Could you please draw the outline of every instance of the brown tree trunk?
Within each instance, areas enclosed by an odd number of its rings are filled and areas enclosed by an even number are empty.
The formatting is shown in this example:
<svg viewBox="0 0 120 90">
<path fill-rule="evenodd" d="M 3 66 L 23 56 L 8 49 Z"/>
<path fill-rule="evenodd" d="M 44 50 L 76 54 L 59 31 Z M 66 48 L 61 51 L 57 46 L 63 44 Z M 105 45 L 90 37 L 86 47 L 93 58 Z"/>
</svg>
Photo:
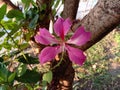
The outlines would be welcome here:
<svg viewBox="0 0 120 90">
<path fill-rule="evenodd" d="M 80 26 L 82 26 L 81 25 L 85 27 L 87 31 L 90 31 L 92 35 L 91 39 L 88 43 L 81 47 L 77 47 L 80 48 L 83 50 L 85 50 L 87 49 L 93 45 L 100 40 L 111 31 L 118 25 L 119 25 L 120 21 L 120 0 L 99 0 L 98 4 L 94 7 L 88 15 L 81 21 L 74 24 L 72 28 L 74 30 Z M 74 71 L 72 67 L 72 65 L 68 58 L 67 60 L 66 58 L 66 62 L 64 62 L 57 68 L 53 71 L 54 75 L 52 83 L 49 86 L 48 90 L 72 90 L 72 84 L 74 77 Z M 72 11 L 70 10 L 75 10 L 73 6 L 74 6 L 75 1 L 73 0 L 65 0 L 65 5 L 68 5 L 64 7 L 63 15 L 65 18 L 70 17 L 73 21 L 75 17 L 74 15 L 77 13 L 72 13 L 76 11 Z M 69 6 L 69 2 L 73 5 Z M 66 88 L 62 86 L 66 86 L 68 88 L 64 89 Z M 61 82 L 65 82 L 66 83 L 61 83 Z M 69 1 L 74 1 L 72 2 Z M 76 1 L 77 3 L 77 0 Z"/>
<path fill-rule="evenodd" d="M 48 86 L 48 90 L 72 90 L 72 86 L 73 80 L 75 74 L 74 70 L 72 66 L 72 62 L 69 60 L 68 56 L 65 56 L 63 61 L 60 65 L 60 66 L 54 69 L 53 72 L 53 78 L 52 83 Z M 63 16 L 62 14 L 63 18 L 67 18 L 69 17 L 73 22 L 76 18 L 76 16 L 79 4 L 79 0 L 66 0 L 64 1 L 64 5 Z M 51 67 L 53 67 L 59 62 L 54 61 L 56 62 L 53 62 Z M 68 10 L 69 9 L 71 10 Z"/>
<path fill-rule="evenodd" d="M 50 85 L 48 85 L 48 89 L 46 90 L 72 90 L 72 84 L 74 76 L 74 70 L 72 66 L 72 63 L 66 55 L 64 58 L 64 59 L 60 65 L 61 66 L 59 66 L 54 69 L 53 69 L 52 73 L 53 71 L 53 79 Z M 53 62 L 51 67 L 53 67 L 59 62 L 55 61 Z"/>
<path fill-rule="evenodd" d="M 68 18 L 69 17 L 72 21 L 76 19 L 77 9 L 78 11 L 79 1 L 81 0 L 64 0 L 64 8 L 62 16 L 64 18 Z"/>
</svg>

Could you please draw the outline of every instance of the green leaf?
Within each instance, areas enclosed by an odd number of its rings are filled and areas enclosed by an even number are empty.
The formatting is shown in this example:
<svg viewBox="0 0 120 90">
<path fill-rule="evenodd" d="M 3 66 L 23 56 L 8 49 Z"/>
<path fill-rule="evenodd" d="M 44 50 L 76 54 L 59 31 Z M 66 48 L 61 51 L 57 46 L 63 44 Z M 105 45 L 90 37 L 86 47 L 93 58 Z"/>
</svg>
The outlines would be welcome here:
<svg viewBox="0 0 120 90">
<path fill-rule="evenodd" d="M 0 39 L 3 35 L 4 37 L 5 32 L 1 31 L 0 32 Z"/>
<path fill-rule="evenodd" d="M 4 60 L 1 56 L 0 58 L 0 62 L 3 62 Z"/>
<path fill-rule="evenodd" d="M 37 21 L 38 21 L 39 15 L 37 14 L 31 21 L 29 25 L 30 28 L 33 29 L 35 28 Z"/>
<path fill-rule="evenodd" d="M 43 81 L 47 81 L 49 84 L 52 80 L 52 76 L 53 78 L 52 71 L 50 71 L 46 73 L 43 75 Z"/>
<path fill-rule="evenodd" d="M 6 30 L 10 30 L 9 35 L 11 36 L 17 32 L 19 30 L 20 26 L 21 25 L 19 25 L 15 22 L 11 21 L 13 20 L 10 20 L 6 21 L 1 21 L 1 23 L 5 28 Z"/>
<path fill-rule="evenodd" d="M 120 57 L 120 52 L 119 52 L 115 54 L 116 56 Z"/>
<path fill-rule="evenodd" d="M 30 32 L 25 35 L 25 39 L 27 42 L 30 41 L 31 37 L 34 35 L 34 31 L 32 29 Z"/>
<path fill-rule="evenodd" d="M 41 11 L 45 10 L 47 6 L 46 4 L 42 4 L 40 10 Z"/>
<path fill-rule="evenodd" d="M 21 76 L 26 72 L 27 68 L 26 64 L 21 63 L 17 69 L 17 76 L 20 77 Z"/>
<path fill-rule="evenodd" d="M 42 85 L 43 89 L 41 90 L 46 90 L 46 88 L 48 84 L 48 82 L 46 81 L 42 81 Z"/>
<path fill-rule="evenodd" d="M 33 90 L 33 86 L 31 84 L 27 83 L 26 85 L 25 83 L 25 87 L 28 89 L 26 90 Z M 36 90 L 35 88 L 34 90 Z"/>
<path fill-rule="evenodd" d="M 8 90 L 8 86 L 6 85 L 1 85 L 0 88 L 0 90 Z"/>
<path fill-rule="evenodd" d="M 22 50 L 28 47 L 30 45 L 27 43 L 22 43 L 24 44 L 20 45 L 20 47 Z"/>
<path fill-rule="evenodd" d="M 11 21 L 13 20 L 9 20 L 7 21 L 1 21 L 1 23 L 5 28 L 7 30 L 13 30 L 10 32 L 14 32 L 14 33 L 20 28 L 20 24 L 19 26 L 16 22 Z"/>
<path fill-rule="evenodd" d="M 17 38 L 22 36 L 22 33 L 19 29 L 15 34 L 14 32 L 13 38 Z"/>
<path fill-rule="evenodd" d="M 9 38 L 5 38 L 3 43 L 2 44 L 2 45 L 5 49 L 10 50 L 12 46 L 13 45 L 9 44 L 8 40 L 5 40 Z"/>
<path fill-rule="evenodd" d="M 22 12 L 18 10 L 11 10 L 7 13 L 7 17 L 10 18 L 15 18 L 19 20 L 24 18 L 24 16 Z"/>
<path fill-rule="evenodd" d="M 54 16 L 57 12 L 56 9 L 60 3 L 61 0 L 57 0 L 55 1 L 54 2 L 54 7 L 52 11 Z"/>
<path fill-rule="evenodd" d="M 38 64 L 39 63 L 38 58 L 35 58 L 29 55 L 30 54 L 25 54 L 25 57 L 22 55 L 18 57 L 19 60 L 17 61 L 27 64 Z M 26 58 L 26 59 L 25 60 L 25 58 Z"/>
<path fill-rule="evenodd" d="M 36 83 L 41 80 L 41 74 L 35 71 L 31 70 L 26 70 L 26 71 L 22 76 L 18 77 L 16 77 L 16 80 L 23 83 Z"/>
<path fill-rule="evenodd" d="M 25 6 L 25 10 L 27 10 L 30 6 L 31 3 L 33 3 L 33 0 L 21 0 L 22 2 Z"/>
<path fill-rule="evenodd" d="M 5 14 L 6 14 L 6 11 L 7 5 L 5 4 L 1 6 L 3 7 L 0 8 L 0 21 L 3 19 Z"/>
<path fill-rule="evenodd" d="M 0 62 L 0 82 L 7 82 L 7 80 L 8 70 L 7 70 L 5 65 L 4 64 Z"/>
<path fill-rule="evenodd" d="M 16 75 L 16 72 L 12 73 L 8 76 L 8 82 L 12 82 L 14 79 Z"/>
<path fill-rule="evenodd" d="M 52 0 L 51 3 L 50 7 L 51 6 L 53 6 L 55 2 L 56 1 Z"/>
<path fill-rule="evenodd" d="M 49 82 L 45 81 L 42 81 L 42 86 L 47 86 L 47 83 Z"/>
<path fill-rule="evenodd" d="M 9 34 L 11 36 L 15 34 L 19 29 L 19 27 L 16 23 L 16 27 L 13 28 Z"/>
<path fill-rule="evenodd" d="M 61 0 L 57 0 L 54 7 L 56 9 L 58 6 Z"/>
</svg>

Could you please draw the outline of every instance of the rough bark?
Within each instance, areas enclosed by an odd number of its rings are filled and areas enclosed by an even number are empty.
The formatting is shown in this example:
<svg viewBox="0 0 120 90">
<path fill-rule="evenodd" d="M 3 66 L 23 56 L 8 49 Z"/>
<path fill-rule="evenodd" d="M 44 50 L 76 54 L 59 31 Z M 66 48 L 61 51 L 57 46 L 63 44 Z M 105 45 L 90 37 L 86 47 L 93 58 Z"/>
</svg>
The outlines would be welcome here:
<svg viewBox="0 0 120 90">
<path fill-rule="evenodd" d="M 75 24 L 74 24 L 72 29 L 74 30 L 78 27 L 82 25 L 83 26 L 87 29 L 86 30 L 91 32 L 92 36 L 90 41 L 81 47 L 79 47 L 83 50 L 86 50 L 87 49 L 93 45 L 97 42 L 99 41 L 110 32 L 117 26 L 120 24 L 120 0 L 99 0 L 99 2 L 97 4 L 90 12 L 86 17 L 82 19 L 82 21 Z"/>
<path fill-rule="evenodd" d="M 85 50 L 92 46 L 93 45 L 100 40 L 111 31 L 120 23 L 120 0 L 99 0 L 98 4 L 93 8 L 90 12 L 83 20 L 78 22 L 73 25 L 72 30 L 74 30 L 75 32 L 76 28 L 77 28 L 82 25 L 83 26 L 84 26 L 86 30 L 91 32 L 92 36 L 90 41 L 88 43 L 81 47 L 78 48 L 82 48 L 80 49 Z M 52 86 L 56 89 L 49 88 L 48 90 L 71 90 L 72 86 L 72 82 L 74 77 L 73 78 L 74 74 L 74 70 L 72 70 L 73 68 L 72 69 L 72 64 L 68 66 L 68 63 L 69 59 L 70 58 L 66 59 L 66 63 L 60 65 L 59 69 L 59 70 L 58 69 L 55 70 L 54 73 L 56 72 L 57 74 L 54 74 L 53 81 L 54 82 L 58 82 L 51 85 Z M 64 7 L 63 16 L 65 18 L 70 17 L 72 21 L 75 17 L 72 12 L 75 12 L 73 11 L 72 11 L 74 7 L 75 4 L 74 0 L 72 1 L 74 2 L 69 2 L 73 0 L 65 0 L 65 5 L 68 5 L 68 6 Z M 66 89 L 65 89 L 62 87 L 66 85 L 64 83 L 62 83 L 62 86 L 60 82 L 65 82 L 63 81 L 66 80 L 66 83 L 68 84 Z M 62 76 L 62 77 L 59 77 L 58 73 L 59 74 L 63 75 Z M 63 79 L 63 77 L 66 78 L 65 77 L 69 78 L 67 80 L 65 79 Z M 62 72 L 58 71 L 61 70 L 63 70 L 66 72 Z M 69 6 L 69 3 L 73 4 L 69 7 Z M 63 68 L 62 66 L 66 67 L 68 68 Z M 60 86 L 59 89 L 58 88 L 57 86 Z M 66 74 L 65 73 L 67 73 L 67 77 Z M 57 77 L 57 81 L 56 79 Z"/>
<path fill-rule="evenodd" d="M 74 72 L 74 69 L 72 67 L 72 63 L 67 56 L 64 56 L 64 59 L 60 65 L 61 66 L 59 66 L 52 70 L 53 74 L 53 79 L 50 85 L 48 85 L 48 89 L 46 90 L 72 90 L 72 86 L 71 86 L 73 81 L 74 75 L 73 76 Z M 53 63 L 52 61 L 52 66 L 50 67 L 53 67 L 59 62 L 55 61 Z"/>
<path fill-rule="evenodd" d="M 78 8 L 79 4 L 79 1 L 81 0 L 64 0 L 64 8 L 62 16 L 65 18 L 69 18 L 68 17 L 72 20 L 75 20 Z"/>
</svg>

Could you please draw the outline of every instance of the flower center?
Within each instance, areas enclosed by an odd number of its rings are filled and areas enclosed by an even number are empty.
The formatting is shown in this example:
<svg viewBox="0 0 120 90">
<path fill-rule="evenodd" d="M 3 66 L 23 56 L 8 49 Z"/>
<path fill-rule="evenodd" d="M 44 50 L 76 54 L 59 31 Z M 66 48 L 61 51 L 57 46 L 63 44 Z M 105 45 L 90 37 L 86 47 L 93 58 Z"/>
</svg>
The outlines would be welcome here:
<svg viewBox="0 0 120 90">
<path fill-rule="evenodd" d="M 61 35 L 60 36 L 63 41 L 64 39 L 64 32 L 65 31 L 61 30 Z"/>
<path fill-rule="evenodd" d="M 66 42 L 64 40 L 60 40 L 59 43 L 61 50 L 63 53 L 65 50 L 65 46 Z"/>
</svg>

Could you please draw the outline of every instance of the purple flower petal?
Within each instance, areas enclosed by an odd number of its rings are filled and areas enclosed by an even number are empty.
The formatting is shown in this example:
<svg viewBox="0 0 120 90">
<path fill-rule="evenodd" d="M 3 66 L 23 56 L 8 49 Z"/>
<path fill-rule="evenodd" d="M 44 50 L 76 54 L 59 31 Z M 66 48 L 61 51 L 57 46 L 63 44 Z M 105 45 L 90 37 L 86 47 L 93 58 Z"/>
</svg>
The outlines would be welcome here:
<svg viewBox="0 0 120 90">
<path fill-rule="evenodd" d="M 75 31 L 74 35 L 70 38 L 71 39 L 67 41 L 67 43 L 72 44 L 74 44 L 80 46 L 84 44 L 88 41 L 90 40 L 91 34 L 90 32 L 86 32 L 84 29 L 84 27 L 80 27 Z"/>
<path fill-rule="evenodd" d="M 62 36 L 62 33 L 64 37 L 63 25 L 64 19 L 62 18 L 58 18 L 54 25 L 54 29 L 55 33 L 59 36 Z"/>
<path fill-rule="evenodd" d="M 66 35 L 68 31 L 69 31 L 72 24 L 69 18 L 67 18 L 63 23 L 64 31 L 64 35 Z"/>
<path fill-rule="evenodd" d="M 70 28 L 72 23 L 71 22 L 69 18 L 68 17 L 65 21 L 63 18 L 58 18 L 54 25 L 54 29 L 55 33 L 59 36 L 64 40 L 64 36 L 66 35 Z"/>
<path fill-rule="evenodd" d="M 79 49 L 75 48 L 74 48 L 68 45 L 67 44 L 66 49 L 67 50 L 70 60 L 75 63 L 80 65 L 81 66 L 84 62 L 86 58 L 86 56 L 82 53 L 84 52 Z"/>
<path fill-rule="evenodd" d="M 56 44 L 57 42 L 57 40 L 50 34 L 48 30 L 44 28 L 42 29 L 40 28 L 39 32 L 40 30 L 40 34 L 38 34 L 34 37 L 36 41 L 42 44 L 47 45 L 52 44 Z"/>
<path fill-rule="evenodd" d="M 59 47 L 57 46 L 55 47 L 47 47 L 43 49 L 39 55 L 39 59 L 41 64 L 43 64 L 50 61 L 55 58 L 55 57 L 59 52 Z"/>
</svg>

